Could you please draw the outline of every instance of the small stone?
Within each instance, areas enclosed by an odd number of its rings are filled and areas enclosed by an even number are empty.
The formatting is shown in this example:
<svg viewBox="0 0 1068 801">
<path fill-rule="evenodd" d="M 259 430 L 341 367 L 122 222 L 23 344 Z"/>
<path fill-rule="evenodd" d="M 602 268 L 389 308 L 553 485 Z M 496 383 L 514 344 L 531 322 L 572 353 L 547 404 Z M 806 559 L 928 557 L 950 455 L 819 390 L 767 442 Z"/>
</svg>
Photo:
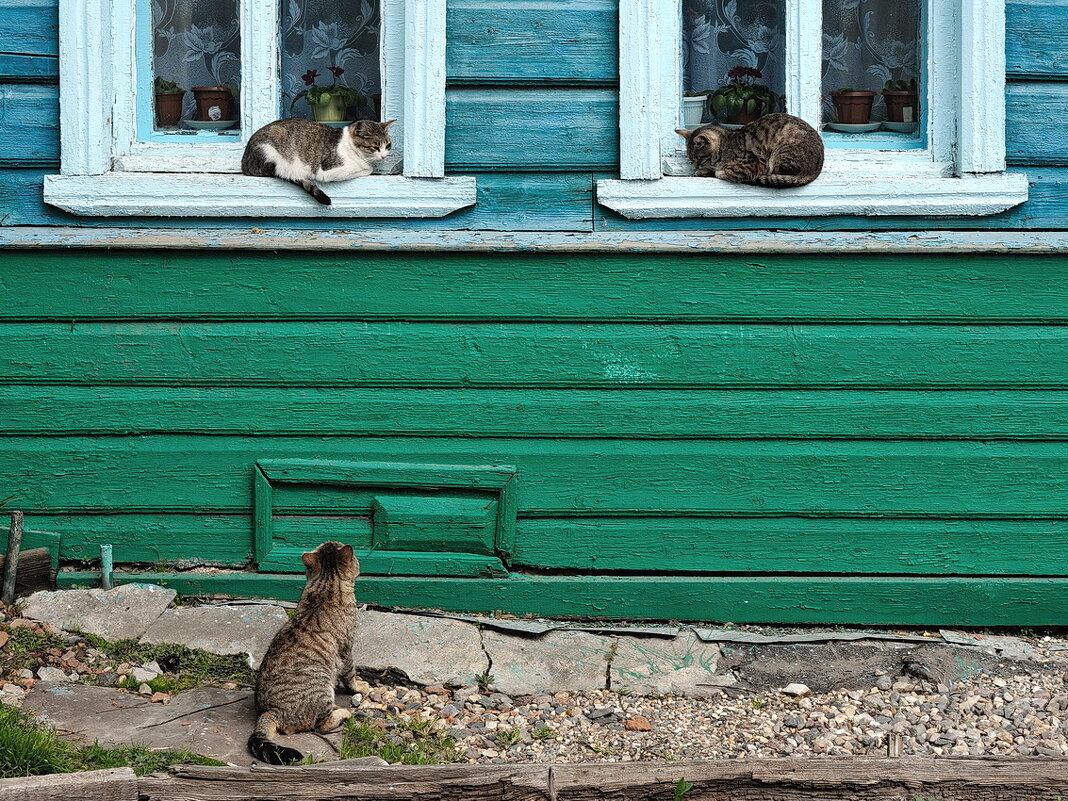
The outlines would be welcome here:
<svg viewBox="0 0 1068 801">
<path fill-rule="evenodd" d="M 160 671 L 154 671 L 146 667 L 135 667 L 131 670 L 130 674 L 134 680 L 140 683 L 146 683 L 151 681 L 160 675 Z"/>
<path fill-rule="evenodd" d="M 96 678 L 95 683 L 100 686 L 115 687 L 119 682 L 119 675 L 113 672 L 107 671 L 97 675 Z"/>
<path fill-rule="evenodd" d="M 651 731 L 653 727 L 650 721 L 645 716 L 640 716 L 628 719 L 624 723 L 625 729 L 629 731 Z"/>
<path fill-rule="evenodd" d="M 25 696 L 25 690 L 21 687 L 15 684 L 5 683 L 0 690 L 0 694 L 14 701 L 21 701 Z"/>
<path fill-rule="evenodd" d="M 166 693 L 160 692 L 156 692 L 151 694 L 150 701 L 153 703 L 165 703 L 169 701 L 171 696 Z"/>
<path fill-rule="evenodd" d="M 49 667 L 40 667 L 37 672 L 38 678 L 44 681 L 59 682 L 67 682 L 68 678 L 64 671 L 57 668 Z"/>
<path fill-rule="evenodd" d="M 150 686 L 146 683 L 142 683 L 138 689 L 139 694 L 143 695 L 152 696 L 153 692 Z"/>
<path fill-rule="evenodd" d="M 10 638 L 10 635 L 5 631 L 0 631 L 0 650 L 6 645 Z"/>
<path fill-rule="evenodd" d="M 781 692 L 786 695 L 793 697 L 802 697 L 810 694 L 811 690 L 807 685 L 800 683 L 791 683 L 782 688 Z"/>
<path fill-rule="evenodd" d="M 26 669 L 24 668 L 17 671 L 16 676 L 23 679 L 34 679 L 34 674 L 32 670 Z"/>
</svg>

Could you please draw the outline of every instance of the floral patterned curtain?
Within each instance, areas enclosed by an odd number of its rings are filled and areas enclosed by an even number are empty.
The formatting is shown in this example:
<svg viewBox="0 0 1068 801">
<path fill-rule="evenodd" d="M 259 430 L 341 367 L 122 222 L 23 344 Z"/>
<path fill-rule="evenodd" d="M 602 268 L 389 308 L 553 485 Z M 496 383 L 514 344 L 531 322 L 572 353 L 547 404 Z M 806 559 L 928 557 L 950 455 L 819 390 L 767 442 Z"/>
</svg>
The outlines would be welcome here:
<svg viewBox="0 0 1068 801">
<path fill-rule="evenodd" d="M 919 79 L 919 42 L 920 0 L 823 0 L 823 86 L 825 119 L 834 120 L 834 109 L 830 99 L 830 92 L 843 88 L 881 92 L 885 81 Z M 877 94 L 871 117 L 874 122 L 886 119 L 885 106 L 881 95 Z"/>
<path fill-rule="evenodd" d="M 728 82 L 727 74 L 734 66 L 744 66 L 761 70 L 763 82 L 780 95 L 784 94 L 785 3 L 765 0 L 683 0 L 683 16 L 684 91 L 714 90 Z"/>
<path fill-rule="evenodd" d="M 194 86 L 228 85 L 239 90 L 241 84 L 238 0 L 152 0 L 154 76 L 178 83 L 185 91 L 183 119 L 194 116 L 195 103 L 191 90 Z"/>
<path fill-rule="evenodd" d="M 379 39 L 380 17 L 378 0 L 282 0 L 282 68 L 283 116 L 312 116 L 305 100 L 299 100 L 291 111 L 291 99 L 308 86 L 302 76 L 309 70 L 318 71 L 318 83 L 325 86 L 334 82 L 329 67 L 341 67 L 345 72 L 337 79 L 339 84 L 355 89 L 369 99 L 381 92 L 379 61 Z M 374 102 L 369 102 L 358 116 L 362 118 L 375 118 Z"/>
</svg>

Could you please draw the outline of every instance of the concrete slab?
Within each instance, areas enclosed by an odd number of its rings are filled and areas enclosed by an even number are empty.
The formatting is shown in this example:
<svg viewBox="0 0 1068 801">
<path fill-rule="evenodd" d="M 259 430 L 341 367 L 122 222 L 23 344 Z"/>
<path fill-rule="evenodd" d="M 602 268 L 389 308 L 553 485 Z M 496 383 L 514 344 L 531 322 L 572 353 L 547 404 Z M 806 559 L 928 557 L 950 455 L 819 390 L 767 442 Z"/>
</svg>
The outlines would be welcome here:
<svg viewBox="0 0 1068 801">
<path fill-rule="evenodd" d="M 473 684 L 488 668 L 488 661 L 482 649 L 479 631 L 474 625 L 453 620 L 366 610 L 358 614 L 354 652 L 358 669 L 366 676 L 395 671 L 401 672 L 411 681 L 421 685 L 446 684 L 459 686 Z"/>
<path fill-rule="evenodd" d="M 176 596 L 175 591 L 154 585 L 144 584 L 127 584 L 105 591 L 100 589 L 52 591 L 39 592 L 30 596 L 23 606 L 22 615 L 32 619 L 51 623 L 67 631 L 75 630 L 95 635 L 111 641 L 140 638 L 152 623 L 161 616 Z"/>
<path fill-rule="evenodd" d="M 613 690 L 625 690 L 640 695 L 684 695 L 696 697 L 705 697 L 716 693 L 718 689 L 736 683 L 731 673 L 717 673 L 720 650 L 716 644 L 704 642 L 693 632 L 688 631 L 671 640 L 643 637 L 617 637 L 616 650 L 611 663 L 611 685 Z"/>
<path fill-rule="evenodd" d="M 612 638 L 581 632 L 553 631 L 536 638 L 518 637 L 487 630 L 483 632 L 483 646 L 490 658 L 494 687 L 501 692 L 511 695 L 531 695 L 546 692 L 604 689 L 606 685 L 606 673 L 613 644 Z"/>
<path fill-rule="evenodd" d="M 201 687 L 174 696 L 169 704 L 151 703 L 146 698 L 119 690 L 76 684 L 55 684 L 40 682 L 27 695 L 22 707 L 52 725 L 67 739 L 79 742 L 96 742 L 109 747 L 133 746 L 187 750 L 237 765 L 248 767 L 254 760 L 245 747 L 255 718 L 251 691 Z M 335 759 L 340 732 L 323 737 L 307 734 L 279 738 L 286 744 L 322 759 Z M 348 699 L 339 696 L 339 705 L 348 705 Z"/>
<path fill-rule="evenodd" d="M 272 604 L 260 605 L 180 607 L 168 609 L 152 624 L 141 638 L 141 642 L 151 644 L 167 643 L 178 644 L 220 655 L 241 654 L 248 655 L 250 666 L 257 668 L 275 634 L 288 619 L 285 609 Z"/>
</svg>

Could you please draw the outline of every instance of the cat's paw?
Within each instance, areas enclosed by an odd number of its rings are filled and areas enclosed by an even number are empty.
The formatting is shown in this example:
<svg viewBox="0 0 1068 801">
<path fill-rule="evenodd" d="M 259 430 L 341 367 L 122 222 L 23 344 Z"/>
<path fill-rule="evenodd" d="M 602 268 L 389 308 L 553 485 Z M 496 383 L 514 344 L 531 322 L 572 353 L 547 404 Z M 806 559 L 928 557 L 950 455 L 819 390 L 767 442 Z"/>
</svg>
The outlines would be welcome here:
<svg viewBox="0 0 1068 801">
<path fill-rule="evenodd" d="M 695 173 L 697 177 L 719 177 L 716 170 L 710 167 L 701 167 L 696 170 Z"/>
</svg>

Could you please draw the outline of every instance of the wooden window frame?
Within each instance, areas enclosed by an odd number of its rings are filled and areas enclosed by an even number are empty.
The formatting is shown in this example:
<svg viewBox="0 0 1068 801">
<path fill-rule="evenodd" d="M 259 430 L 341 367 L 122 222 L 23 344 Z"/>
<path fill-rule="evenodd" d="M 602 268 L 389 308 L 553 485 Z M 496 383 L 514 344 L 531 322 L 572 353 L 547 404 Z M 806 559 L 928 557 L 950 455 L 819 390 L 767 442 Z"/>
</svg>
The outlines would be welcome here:
<svg viewBox="0 0 1068 801">
<path fill-rule="evenodd" d="M 139 0 L 60 0 L 61 175 L 45 176 L 44 199 L 49 204 L 80 215 L 194 217 L 441 217 L 475 203 L 476 189 L 474 177 L 445 177 L 445 72 L 446 0 L 382 0 L 383 114 L 398 121 L 392 132 L 403 158 L 385 166 L 385 171 L 401 170 L 400 174 L 379 174 L 330 186 L 331 207 L 311 203 L 300 189 L 280 181 L 241 175 L 239 162 L 246 140 L 256 129 L 280 116 L 279 0 L 240 0 L 242 77 L 241 140 L 230 142 L 211 136 L 195 142 L 139 141 L 137 130 L 139 71 L 152 68 L 148 58 L 137 59 L 136 31 L 147 6 Z"/>
<path fill-rule="evenodd" d="M 824 171 L 818 180 L 801 189 L 771 189 L 695 177 L 680 148 L 682 65 L 682 0 L 620 0 L 620 179 L 597 181 L 599 203 L 630 219 L 705 217 L 812 216 L 831 215 L 974 216 L 1000 213 L 1028 200 L 1027 175 L 1005 172 L 1005 1 L 999 0 L 930 0 L 925 22 L 926 58 L 925 70 L 926 148 L 919 150 L 852 150 L 828 147 Z M 821 112 L 821 66 L 822 0 L 786 0 L 787 104 L 793 113 L 819 128 Z"/>
</svg>

